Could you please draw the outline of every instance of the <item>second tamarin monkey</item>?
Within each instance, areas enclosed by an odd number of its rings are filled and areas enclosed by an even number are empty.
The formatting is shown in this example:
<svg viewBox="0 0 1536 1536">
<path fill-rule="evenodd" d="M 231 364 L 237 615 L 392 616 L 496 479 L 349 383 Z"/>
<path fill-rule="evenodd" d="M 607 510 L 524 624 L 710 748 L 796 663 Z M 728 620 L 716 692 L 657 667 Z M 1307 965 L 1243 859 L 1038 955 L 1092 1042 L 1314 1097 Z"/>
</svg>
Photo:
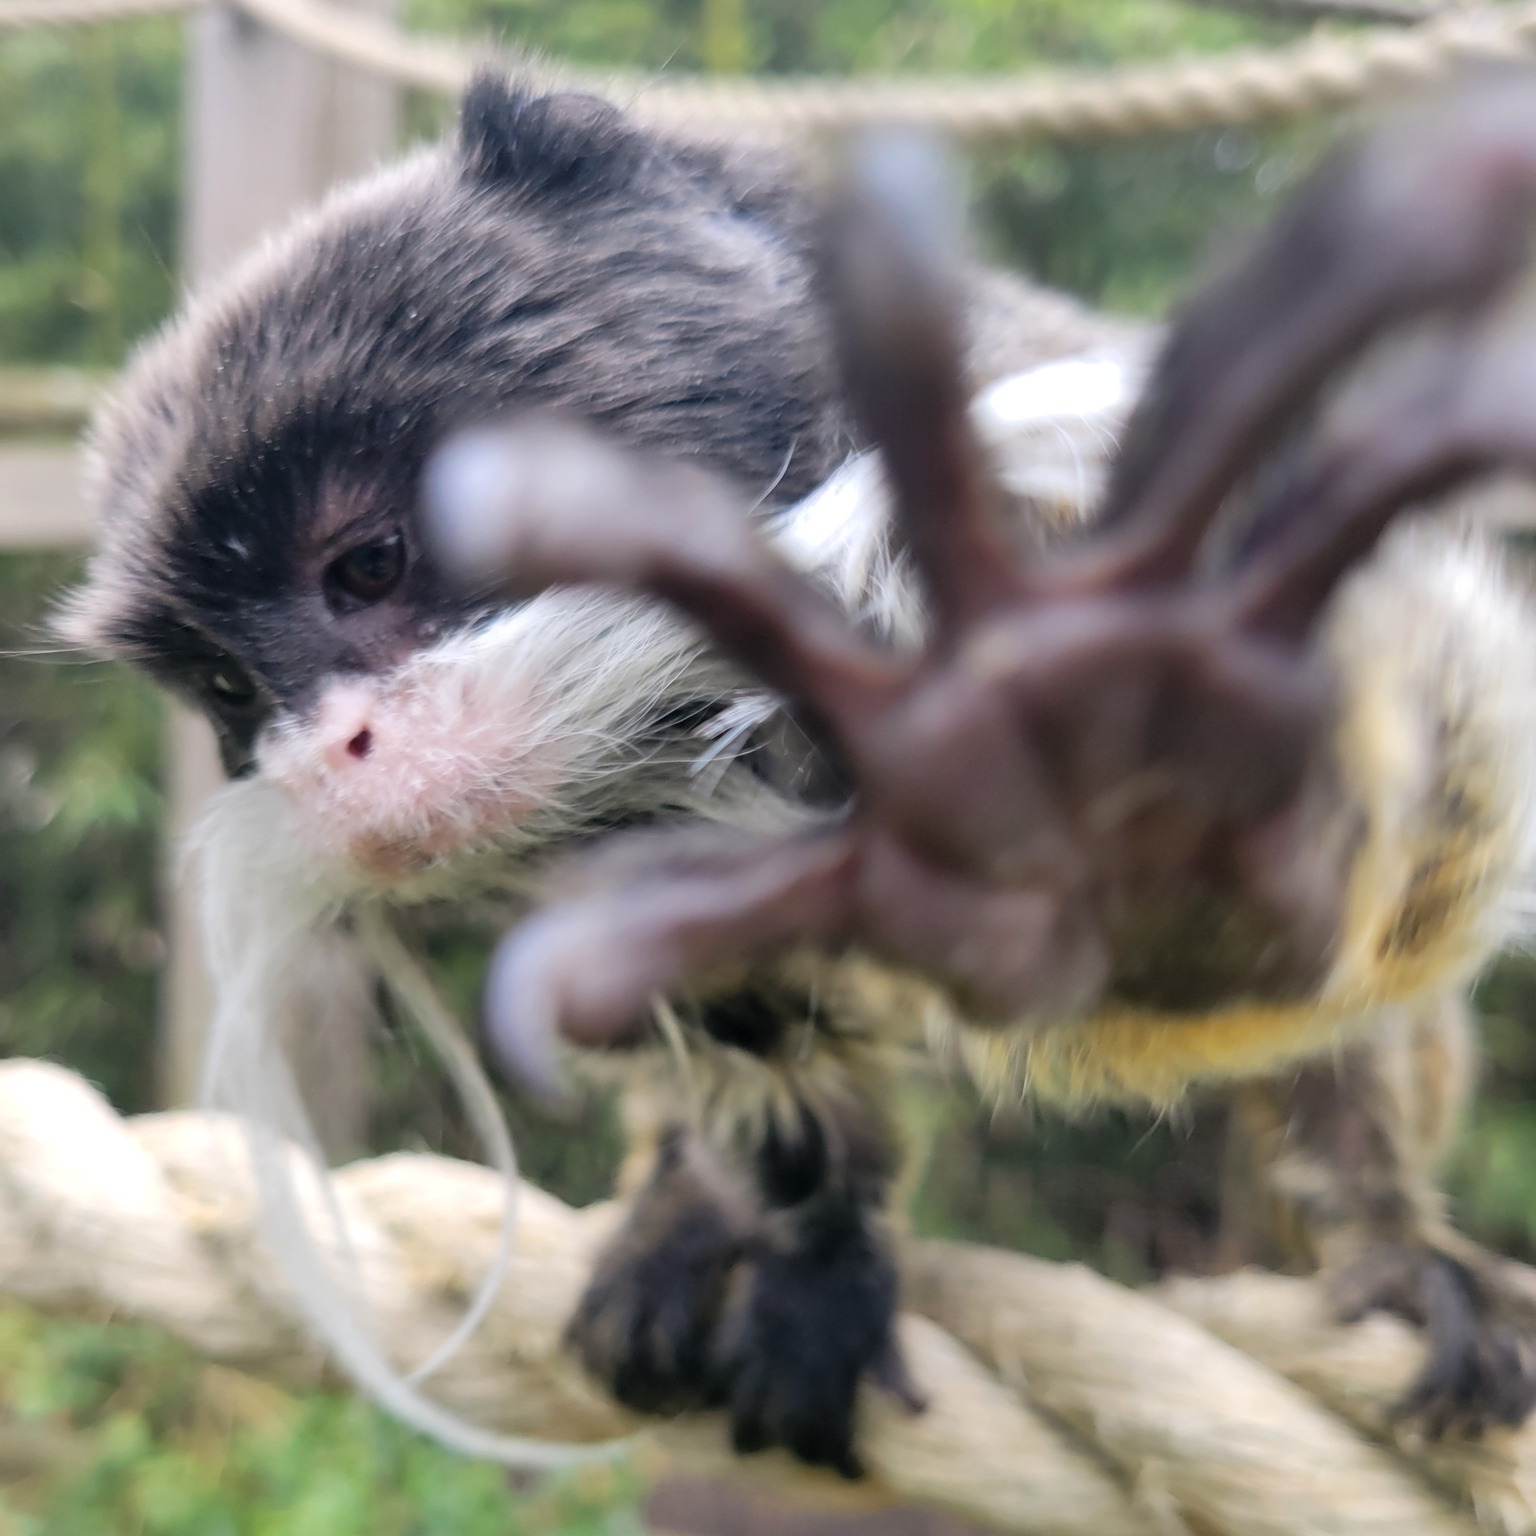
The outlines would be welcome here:
<svg viewBox="0 0 1536 1536">
<path fill-rule="evenodd" d="M 141 666 L 212 720 L 235 787 L 210 824 L 241 825 L 245 862 L 218 866 L 226 908 L 244 883 L 305 891 L 224 926 L 214 964 L 247 987 L 273 932 L 378 902 L 446 901 L 504 912 L 525 901 L 553 857 L 617 826 L 708 819 L 774 826 L 838 792 L 814 752 L 687 629 L 648 604 L 584 592 L 555 592 L 506 608 L 467 599 L 440 578 L 418 527 L 419 472 L 432 448 L 458 424 L 531 406 L 574 415 L 628 444 L 696 459 L 737 483 L 854 611 L 901 635 L 918 621 L 874 495 L 806 497 L 862 447 L 840 403 L 813 273 L 811 209 L 794 176 L 768 157 L 660 141 L 589 97 L 539 96 L 489 76 L 469 90 L 456 136 L 331 198 L 189 306 L 139 353 L 93 433 L 93 477 L 103 541 L 66 622 L 93 649 Z M 693 1049 L 690 1102 L 684 1103 L 663 1057 L 637 1052 L 627 1106 L 643 1157 L 632 1218 L 602 1260 L 569 1331 L 579 1356 L 623 1401 L 651 1410 L 727 1404 L 741 1449 L 777 1443 L 852 1474 L 855 1393 L 868 1375 L 911 1395 L 892 1346 L 897 1290 L 887 1211 L 899 1160 L 890 1107 L 891 1045 L 922 1032 L 902 992 L 883 1008 L 877 977 L 791 964 L 675 1005 Z M 1358 1058 L 1264 1120 L 1266 1154 L 1356 1282 L 1376 1263 L 1364 1302 L 1390 1302 L 1429 1323 L 1436 1347 L 1423 1404 L 1441 1419 L 1519 1419 L 1531 1404 L 1529 1352 L 1438 1223 L 1411 1070 L 1459 1035 L 1459 988 L 1507 932 L 1530 844 L 1536 630 L 1492 545 L 1455 529 L 1416 528 L 1392 539 L 1343 591 L 1326 642 L 1345 700 L 1340 736 L 1368 852 L 1394 894 L 1452 858 L 1480 861 L 1411 1000 L 1356 1030 Z M 1060 397 L 1083 388 L 1088 426 L 1067 462 L 1091 482 L 1143 357 L 1142 337 L 1022 283 L 977 271 L 968 313 L 972 383 L 999 420 L 1072 418 Z M 1168 1028 L 1126 1054 L 1090 1019 L 1072 1048 L 1022 1065 L 1035 1087 L 1069 1098 L 1115 1095 L 1164 1103 L 1194 1078 L 1264 1073 L 1305 1047 L 1326 1050 L 1336 1025 L 1273 1039 L 1259 1017 L 1239 1040 L 1178 999 L 1146 997 Z M 1088 498 L 1087 485 L 1024 480 L 1018 510 L 1035 533 Z M 1037 384 L 1052 410 L 987 386 L 1055 359 L 1076 359 Z M 1485 815 L 1471 852 L 1454 817 L 1471 763 Z M 982 1050 L 978 1074 L 999 1092 L 1018 1092 L 1018 1058 Z"/>
</svg>

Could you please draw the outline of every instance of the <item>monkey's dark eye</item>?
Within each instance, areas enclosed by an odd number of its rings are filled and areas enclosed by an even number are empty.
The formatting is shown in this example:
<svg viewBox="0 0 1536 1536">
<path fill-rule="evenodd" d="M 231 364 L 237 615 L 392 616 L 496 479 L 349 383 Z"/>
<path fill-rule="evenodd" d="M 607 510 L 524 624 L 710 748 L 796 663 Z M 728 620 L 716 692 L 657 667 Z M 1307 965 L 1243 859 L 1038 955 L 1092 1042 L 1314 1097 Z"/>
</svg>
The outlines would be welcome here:
<svg viewBox="0 0 1536 1536">
<path fill-rule="evenodd" d="M 324 572 L 324 583 L 327 595 L 332 603 L 369 605 L 380 601 L 397 587 L 404 573 L 405 548 L 402 536 L 396 532 L 347 551 L 329 564 Z"/>
<path fill-rule="evenodd" d="M 238 712 L 249 708 L 257 701 L 258 692 L 254 681 L 246 671 L 233 661 L 227 660 L 216 665 L 206 674 L 205 687 L 216 707 L 226 712 Z"/>
</svg>

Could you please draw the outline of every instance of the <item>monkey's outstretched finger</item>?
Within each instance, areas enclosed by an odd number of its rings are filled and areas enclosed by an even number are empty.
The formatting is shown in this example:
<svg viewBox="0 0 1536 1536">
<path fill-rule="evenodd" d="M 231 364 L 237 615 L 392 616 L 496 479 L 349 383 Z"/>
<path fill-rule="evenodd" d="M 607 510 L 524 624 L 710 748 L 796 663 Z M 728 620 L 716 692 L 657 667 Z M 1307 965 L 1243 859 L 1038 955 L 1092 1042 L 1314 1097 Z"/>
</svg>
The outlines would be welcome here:
<svg viewBox="0 0 1536 1536">
<path fill-rule="evenodd" d="M 471 590 L 506 597 L 528 597 L 551 585 L 596 582 L 662 597 L 696 620 L 727 652 L 787 696 L 809 706 L 836 737 L 840 718 L 860 719 L 891 696 L 909 675 L 906 663 L 860 638 L 835 605 L 757 537 L 746 508 L 721 480 L 694 467 L 629 451 L 560 419 L 537 415 L 464 432 L 443 446 L 428 463 L 422 485 L 428 533 L 447 577 Z"/>
<path fill-rule="evenodd" d="M 942 638 L 981 613 L 1021 596 L 1022 583 L 998 524 L 996 488 L 971 426 L 961 348 L 961 222 L 955 170 L 936 142 L 915 133 L 888 131 L 859 135 L 846 147 L 823 219 L 819 273 L 830 303 L 850 406 L 869 440 L 880 448 L 894 495 L 896 521 L 929 590 L 936 636 Z"/>
<path fill-rule="evenodd" d="M 560 1048 L 560 1032 L 565 1009 L 564 976 L 593 940 L 592 926 L 604 920 L 598 913 L 559 906 L 539 911 L 505 935 L 492 958 L 483 987 L 487 1040 L 505 1077 L 559 1118 L 569 1114 L 573 1101 Z"/>
<path fill-rule="evenodd" d="M 1484 326 L 1446 341 L 1403 370 L 1397 385 L 1370 414 L 1278 491 L 1256 516 L 1263 540 L 1249 554 L 1234 594 L 1239 621 L 1277 635 L 1302 636 L 1346 571 L 1367 554 L 1399 512 L 1501 468 L 1529 475 L 1536 471 L 1536 425 L 1528 405 L 1536 395 L 1536 312 L 1528 308 L 1513 317 L 1502 306 Z"/>
<path fill-rule="evenodd" d="M 590 1049 L 628 1044 L 644 1029 L 653 999 L 727 961 L 747 960 L 797 942 L 834 943 L 847 922 L 854 884 L 852 846 L 841 832 L 799 839 L 734 841 L 711 856 L 668 859 L 625 883 L 543 908 L 510 933 L 497 951 L 486 986 L 487 1025 L 492 1047 L 510 1076 L 544 1098 L 562 1096 L 559 1040 Z"/>
<path fill-rule="evenodd" d="M 1498 291 L 1523 267 L 1532 205 L 1536 198 L 1536 82 L 1527 70 L 1486 74 L 1329 161 L 1242 262 L 1185 309 L 1127 431 L 1103 516 L 1125 528 L 1086 559 L 1085 579 L 1115 586 L 1167 581 L 1187 569 L 1228 491 L 1277 439 L 1304 400 L 1370 341 L 1398 321 L 1433 310 L 1472 310 Z"/>
</svg>

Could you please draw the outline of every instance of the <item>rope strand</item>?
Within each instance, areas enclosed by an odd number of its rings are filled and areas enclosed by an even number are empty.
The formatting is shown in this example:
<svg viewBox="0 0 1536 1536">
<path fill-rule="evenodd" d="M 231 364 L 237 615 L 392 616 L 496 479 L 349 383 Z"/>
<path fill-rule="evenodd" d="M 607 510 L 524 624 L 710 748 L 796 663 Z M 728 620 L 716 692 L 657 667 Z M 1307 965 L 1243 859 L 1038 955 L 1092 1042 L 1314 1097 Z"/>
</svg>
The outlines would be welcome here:
<svg viewBox="0 0 1536 1536">
<path fill-rule="evenodd" d="M 1320 1287 L 1291 1277 L 1241 1275 L 1136 1293 L 1083 1269 L 966 1245 L 910 1244 L 904 1253 L 903 1351 L 931 1406 L 915 1418 L 873 1390 L 861 1404 L 860 1441 L 872 1498 L 946 1506 L 1021 1536 L 1320 1536 L 1473 1536 L 1478 1527 L 1507 1536 L 1536 1533 L 1536 1428 L 1425 1447 L 1393 1443 L 1389 1408 L 1424 1358 L 1412 1330 L 1386 1317 L 1347 1327 L 1331 1322 Z M 0 1063 L 0 1293 L 48 1308 L 148 1321 L 180 1337 L 210 1358 L 295 1387 L 327 1378 L 324 1357 L 307 1339 L 299 1301 L 258 1235 L 256 1191 L 237 1125 L 227 1116 L 178 1112 L 121 1120 L 93 1087 L 58 1065 L 17 1059 Z M 561 1345 L 562 1331 L 620 1209 L 608 1205 L 580 1212 L 525 1186 L 517 1245 L 482 1327 L 433 1375 L 433 1397 L 499 1434 L 585 1444 L 636 1432 L 689 1471 L 768 1475 L 816 1502 L 833 1498 L 830 1481 L 781 1457 L 735 1460 L 718 1414 L 639 1422 L 596 1391 Z M 345 1220 L 371 1316 L 401 1363 L 423 1358 L 449 1333 L 497 1247 L 506 1187 L 494 1170 L 434 1156 L 397 1153 L 327 1175 Z"/>
<path fill-rule="evenodd" d="M 1414 29 L 1341 37 L 1316 34 L 1286 48 L 1247 51 L 1098 72 L 1051 71 L 1021 76 L 960 79 L 750 79 L 730 77 L 659 78 L 621 72 L 546 71 L 549 82 L 623 96 L 639 118 L 662 130 L 756 136 L 819 133 L 867 122 L 889 122 L 937 130 L 970 144 L 1030 138 L 1093 139 L 1294 117 L 1354 105 L 1387 91 L 1420 85 L 1466 62 L 1524 58 L 1536 43 L 1536 2 L 1440 14 Z M 412 37 L 378 18 L 351 15 L 316 0 L 233 0 L 244 12 L 296 40 L 418 88 L 455 93 L 473 69 L 471 52 L 439 40 Z"/>
<path fill-rule="evenodd" d="M 69 27 L 90 25 L 189 10 L 201 4 L 204 0 L 0 0 L 0 31 L 43 26 Z"/>
<path fill-rule="evenodd" d="M 1096 72 L 1047 71 L 1017 76 L 960 79 L 674 78 L 619 71 L 603 72 L 517 65 L 550 85 L 589 89 L 627 99 L 637 117 L 662 130 L 732 136 L 779 136 L 824 132 L 875 120 L 931 129 L 972 144 L 1030 138 L 1095 139 L 1289 118 L 1352 106 L 1383 93 L 1423 84 L 1467 62 L 1527 57 L 1536 45 L 1536 2 L 1441 12 L 1417 27 L 1352 36 L 1312 35 L 1292 45 Z M 461 90 L 477 62 L 495 56 L 444 38 L 409 33 L 378 17 L 345 11 L 323 0 L 227 0 L 248 17 L 303 46 L 406 87 L 450 96 Z M 78 25 L 187 9 L 213 0 L 0 0 L 0 30 L 41 24 Z"/>
</svg>

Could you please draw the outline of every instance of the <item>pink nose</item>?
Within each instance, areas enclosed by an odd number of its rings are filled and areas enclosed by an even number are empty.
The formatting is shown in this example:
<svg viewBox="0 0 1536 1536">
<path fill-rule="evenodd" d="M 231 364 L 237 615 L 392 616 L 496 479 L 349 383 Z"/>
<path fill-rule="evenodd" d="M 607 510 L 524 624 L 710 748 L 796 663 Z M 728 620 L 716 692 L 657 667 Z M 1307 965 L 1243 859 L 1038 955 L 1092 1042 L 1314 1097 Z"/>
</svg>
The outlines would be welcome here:
<svg viewBox="0 0 1536 1536">
<path fill-rule="evenodd" d="M 328 689 L 317 709 L 315 727 L 321 757 L 327 767 L 337 773 L 347 772 L 373 752 L 375 741 L 371 720 L 374 702 L 370 688 L 359 684 L 341 684 Z"/>
</svg>

